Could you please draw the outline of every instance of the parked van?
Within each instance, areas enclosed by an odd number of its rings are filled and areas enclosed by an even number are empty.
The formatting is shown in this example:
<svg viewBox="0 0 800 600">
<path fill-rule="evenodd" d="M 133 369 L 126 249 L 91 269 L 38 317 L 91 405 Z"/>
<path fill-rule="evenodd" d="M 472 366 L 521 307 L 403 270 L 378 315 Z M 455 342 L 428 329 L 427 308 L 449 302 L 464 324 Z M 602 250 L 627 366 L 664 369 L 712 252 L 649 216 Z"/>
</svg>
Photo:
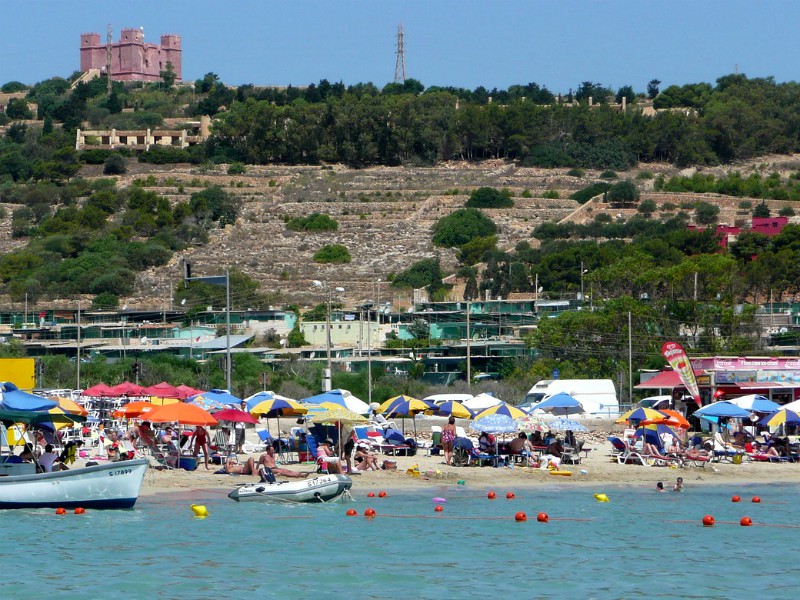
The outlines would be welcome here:
<svg viewBox="0 0 800 600">
<path fill-rule="evenodd" d="M 559 393 L 567 393 L 581 403 L 585 412 L 575 416 L 583 416 L 599 418 L 616 418 L 620 415 L 618 398 L 612 379 L 557 379 L 557 380 L 541 380 L 531 388 L 525 398 L 523 408 L 527 408 L 550 397 Z"/>
<path fill-rule="evenodd" d="M 650 408 L 655 410 L 670 409 L 674 408 L 673 398 L 672 395 L 660 395 L 656 396 L 652 396 L 644 398 L 637 403 L 637 406 L 643 408 Z"/>
</svg>

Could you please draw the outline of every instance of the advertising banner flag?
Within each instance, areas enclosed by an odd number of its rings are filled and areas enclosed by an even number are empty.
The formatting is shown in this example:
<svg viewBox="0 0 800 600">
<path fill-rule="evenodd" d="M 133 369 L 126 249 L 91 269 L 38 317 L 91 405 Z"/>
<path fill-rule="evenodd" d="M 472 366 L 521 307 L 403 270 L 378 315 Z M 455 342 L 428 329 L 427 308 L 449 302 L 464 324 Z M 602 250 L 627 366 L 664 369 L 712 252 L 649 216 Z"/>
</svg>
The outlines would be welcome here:
<svg viewBox="0 0 800 600">
<path fill-rule="evenodd" d="M 670 365 L 679 375 L 681 380 L 694 399 L 698 406 L 702 406 L 702 401 L 700 396 L 699 389 L 690 360 L 681 345 L 675 342 L 665 342 L 662 347 L 662 354 L 666 359 Z"/>
</svg>

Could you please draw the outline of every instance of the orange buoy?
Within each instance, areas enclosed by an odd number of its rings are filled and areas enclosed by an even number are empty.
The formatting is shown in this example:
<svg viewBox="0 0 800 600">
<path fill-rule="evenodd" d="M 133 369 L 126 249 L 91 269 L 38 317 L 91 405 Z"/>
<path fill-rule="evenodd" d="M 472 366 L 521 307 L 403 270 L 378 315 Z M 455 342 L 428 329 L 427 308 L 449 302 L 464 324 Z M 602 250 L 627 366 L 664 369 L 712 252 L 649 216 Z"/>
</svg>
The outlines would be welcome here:
<svg viewBox="0 0 800 600">
<path fill-rule="evenodd" d="M 746 516 L 741 518 L 740 523 L 741 526 L 752 526 L 752 519 Z"/>
<path fill-rule="evenodd" d="M 755 496 L 752 498 L 752 502 L 755 503 L 760 503 L 761 501 L 760 497 L 759 496 Z"/>
<path fill-rule="evenodd" d="M 548 514 L 544 512 L 540 512 L 537 516 L 537 521 L 542 523 L 546 523 L 549 522 L 549 516 Z"/>
<path fill-rule="evenodd" d="M 487 498 L 490 499 L 495 499 L 496 497 L 496 493 L 493 491 L 489 491 L 487 495 Z"/>
<path fill-rule="evenodd" d="M 436 505 L 434 509 L 436 513 L 437 512 L 442 512 L 443 510 L 443 506 L 441 505 Z"/>
<path fill-rule="evenodd" d="M 374 492 L 368 492 L 367 495 L 368 498 L 374 498 L 375 496 Z"/>
<path fill-rule="evenodd" d="M 381 491 L 378 494 L 378 496 L 379 498 L 383 498 L 387 496 L 387 493 L 385 491 Z"/>
<path fill-rule="evenodd" d="M 85 514 L 86 510 L 85 509 L 81 507 L 78 507 L 74 509 L 74 514 Z"/>
<path fill-rule="evenodd" d="M 527 515 L 523 512 L 517 512 L 515 515 L 515 521 L 520 522 L 526 521 L 527 519 Z"/>
<path fill-rule="evenodd" d="M 376 516 L 376 512 L 375 510 L 371 508 L 367 508 L 364 512 L 364 516 L 370 518 L 372 518 Z"/>
<path fill-rule="evenodd" d="M 703 526 L 707 527 L 711 527 L 714 525 L 715 521 L 714 517 L 710 515 L 706 515 L 702 518 L 702 522 Z"/>
<path fill-rule="evenodd" d="M 66 510 L 62 507 L 60 507 L 56 509 L 55 514 L 60 515 L 66 514 Z"/>
<path fill-rule="evenodd" d="M 351 508 L 346 511 L 346 516 L 357 516 L 357 512 L 356 510 Z"/>
<path fill-rule="evenodd" d="M 734 495 L 731 500 L 733 501 L 731 502 L 737 503 L 741 501 L 741 497 L 737 495 Z"/>
<path fill-rule="evenodd" d="M 506 497 L 508 499 L 513 499 L 515 498 L 515 494 L 512 492 L 507 492 Z"/>
</svg>

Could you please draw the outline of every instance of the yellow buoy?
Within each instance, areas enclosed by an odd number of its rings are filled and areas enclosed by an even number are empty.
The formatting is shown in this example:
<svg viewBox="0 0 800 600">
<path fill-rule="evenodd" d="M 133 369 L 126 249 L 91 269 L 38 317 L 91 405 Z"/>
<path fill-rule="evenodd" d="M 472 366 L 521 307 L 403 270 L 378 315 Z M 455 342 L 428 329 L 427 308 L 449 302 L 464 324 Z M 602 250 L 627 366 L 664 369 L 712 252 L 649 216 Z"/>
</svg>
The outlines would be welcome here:
<svg viewBox="0 0 800 600">
<path fill-rule="evenodd" d="M 606 494 L 602 493 L 596 493 L 595 492 L 594 497 L 598 502 L 610 502 L 610 500 Z"/>
<path fill-rule="evenodd" d="M 200 505 L 192 504 L 190 507 L 196 517 L 200 518 L 204 518 L 208 516 L 208 511 L 204 505 Z"/>
</svg>

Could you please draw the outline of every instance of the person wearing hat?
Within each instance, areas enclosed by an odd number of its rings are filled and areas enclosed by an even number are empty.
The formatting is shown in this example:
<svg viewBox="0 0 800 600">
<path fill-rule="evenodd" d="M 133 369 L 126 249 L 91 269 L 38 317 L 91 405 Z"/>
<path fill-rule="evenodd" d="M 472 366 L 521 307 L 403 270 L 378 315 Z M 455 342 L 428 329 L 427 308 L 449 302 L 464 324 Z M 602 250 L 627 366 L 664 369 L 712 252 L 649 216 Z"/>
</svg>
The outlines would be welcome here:
<svg viewBox="0 0 800 600">
<path fill-rule="evenodd" d="M 323 462 L 327 465 L 327 469 L 329 473 L 341 474 L 340 458 L 333 453 L 333 440 L 329 437 L 319 445 L 317 452 L 317 459 Z"/>
</svg>

